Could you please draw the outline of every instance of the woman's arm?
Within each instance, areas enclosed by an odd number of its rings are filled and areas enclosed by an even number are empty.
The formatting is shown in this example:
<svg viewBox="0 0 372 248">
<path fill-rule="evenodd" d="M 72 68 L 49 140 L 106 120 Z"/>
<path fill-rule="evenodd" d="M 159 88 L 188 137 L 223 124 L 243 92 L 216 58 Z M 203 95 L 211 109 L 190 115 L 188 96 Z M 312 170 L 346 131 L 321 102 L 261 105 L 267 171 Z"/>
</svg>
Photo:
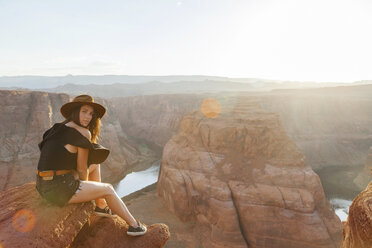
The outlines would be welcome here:
<svg viewBox="0 0 372 248">
<path fill-rule="evenodd" d="M 88 180 L 89 171 L 88 166 L 88 160 L 89 150 L 85 148 L 79 147 L 78 148 L 77 166 L 77 170 L 79 174 L 80 179 L 86 181 Z M 77 130 L 89 140 L 91 139 L 92 135 L 88 129 L 80 127 L 76 125 L 72 126 Z"/>
<path fill-rule="evenodd" d="M 87 165 L 88 159 L 89 150 L 84 148 L 78 147 L 77 164 L 77 169 L 80 179 L 85 181 L 89 179 L 88 178 L 89 170 Z"/>
<path fill-rule="evenodd" d="M 78 146 L 77 165 L 77 169 L 80 179 L 85 181 L 88 180 L 89 171 L 88 166 L 88 160 L 89 150 L 85 148 L 79 147 Z M 89 130 L 87 129 L 79 128 L 78 131 L 82 133 L 86 138 L 90 140 L 91 138 L 91 134 Z"/>
</svg>

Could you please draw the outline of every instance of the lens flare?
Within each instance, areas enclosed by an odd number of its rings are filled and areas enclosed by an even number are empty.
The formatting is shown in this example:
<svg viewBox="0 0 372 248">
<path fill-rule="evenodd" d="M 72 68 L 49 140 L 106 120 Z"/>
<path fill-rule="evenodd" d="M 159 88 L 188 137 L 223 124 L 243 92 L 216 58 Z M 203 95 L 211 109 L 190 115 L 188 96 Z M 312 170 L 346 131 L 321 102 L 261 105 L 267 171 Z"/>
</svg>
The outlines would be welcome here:
<svg viewBox="0 0 372 248">
<path fill-rule="evenodd" d="M 214 98 L 207 98 L 202 102 L 201 109 L 202 113 L 208 118 L 215 118 L 220 115 L 221 111 L 221 104 Z"/>
<path fill-rule="evenodd" d="M 24 232 L 23 233 L 31 231 L 34 227 L 35 223 L 35 216 L 32 211 L 25 209 L 21 209 L 15 213 L 12 219 L 12 225 L 14 229 L 20 232 Z"/>
</svg>

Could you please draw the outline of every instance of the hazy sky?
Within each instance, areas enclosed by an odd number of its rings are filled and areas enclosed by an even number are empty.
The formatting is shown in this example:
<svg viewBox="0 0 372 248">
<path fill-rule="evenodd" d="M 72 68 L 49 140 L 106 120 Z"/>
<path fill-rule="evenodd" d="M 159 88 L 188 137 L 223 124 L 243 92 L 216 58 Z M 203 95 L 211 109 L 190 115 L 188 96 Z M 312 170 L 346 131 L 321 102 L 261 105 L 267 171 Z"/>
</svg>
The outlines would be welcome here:
<svg viewBox="0 0 372 248">
<path fill-rule="evenodd" d="M 372 1 L 366 0 L 146 0 L 0 0 L 0 76 L 25 75 L 94 75 L 111 74 L 134 75 L 206 75 L 236 77 L 255 77 L 271 79 L 318 81 L 351 81 L 365 79 L 372 79 Z"/>
</svg>

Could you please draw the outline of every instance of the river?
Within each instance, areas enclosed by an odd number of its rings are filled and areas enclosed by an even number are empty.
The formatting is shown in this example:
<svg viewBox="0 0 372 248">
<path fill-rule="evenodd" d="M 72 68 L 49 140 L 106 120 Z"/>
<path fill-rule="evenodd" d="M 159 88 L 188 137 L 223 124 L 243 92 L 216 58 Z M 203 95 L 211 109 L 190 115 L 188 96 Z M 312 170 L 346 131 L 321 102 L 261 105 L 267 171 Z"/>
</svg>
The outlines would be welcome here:
<svg viewBox="0 0 372 248">
<path fill-rule="evenodd" d="M 120 198 L 122 198 L 130 194 L 140 190 L 152 184 L 157 182 L 160 166 L 160 160 L 155 162 L 154 162 L 151 167 L 147 169 L 142 171 L 129 173 L 129 174 L 116 185 L 114 185 L 114 187 L 116 191 Z"/>
<path fill-rule="evenodd" d="M 342 221 L 346 221 L 348 215 L 348 211 L 352 201 L 359 192 L 352 183 L 352 180 L 355 176 L 359 168 L 341 167 L 332 167 L 316 171 L 320 177 L 327 198 L 333 206 L 337 215 Z M 137 172 L 133 172 L 129 174 L 116 185 L 114 186 L 118 195 L 122 198 L 142 189 L 157 182 L 160 166 L 160 160 L 153 163 L 151 167 L 145 170 Z"/>
<path fill-rule="evenodd" d="M 337 215 L 341 221 L 346 221 L 348 214 L 349 208 L 353 200 L 361 191 L 354 185 L 353 181 L 359 172 L 363 170 L 364 165 L 360 166 L 339 166 L 329 167 L 316 171 L 320 178 L 327 198 L 333 206 Z"/>
</svg>

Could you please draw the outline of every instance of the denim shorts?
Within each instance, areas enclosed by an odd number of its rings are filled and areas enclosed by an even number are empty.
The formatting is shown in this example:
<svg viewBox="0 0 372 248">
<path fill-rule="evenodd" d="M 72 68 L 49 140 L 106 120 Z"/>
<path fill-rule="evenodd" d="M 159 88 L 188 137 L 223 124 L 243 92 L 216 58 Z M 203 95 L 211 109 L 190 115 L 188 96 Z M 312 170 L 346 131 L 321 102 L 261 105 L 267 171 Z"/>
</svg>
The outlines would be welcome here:
<svg viewBox="0 0 372 248">
<path fill-rule="evenodd" d="M 75 178 L 71 172 L 66 174 L 57 176 L 54 176 L 52 180 L 44 180 L 39 176 L 37 174 L 36 184 L 36 188 L 40 195 L 49 202 L 55 205 L 62 206 L 66 205 L 73 195 L 80 190 L 80 180 Z"/>
</svg>

